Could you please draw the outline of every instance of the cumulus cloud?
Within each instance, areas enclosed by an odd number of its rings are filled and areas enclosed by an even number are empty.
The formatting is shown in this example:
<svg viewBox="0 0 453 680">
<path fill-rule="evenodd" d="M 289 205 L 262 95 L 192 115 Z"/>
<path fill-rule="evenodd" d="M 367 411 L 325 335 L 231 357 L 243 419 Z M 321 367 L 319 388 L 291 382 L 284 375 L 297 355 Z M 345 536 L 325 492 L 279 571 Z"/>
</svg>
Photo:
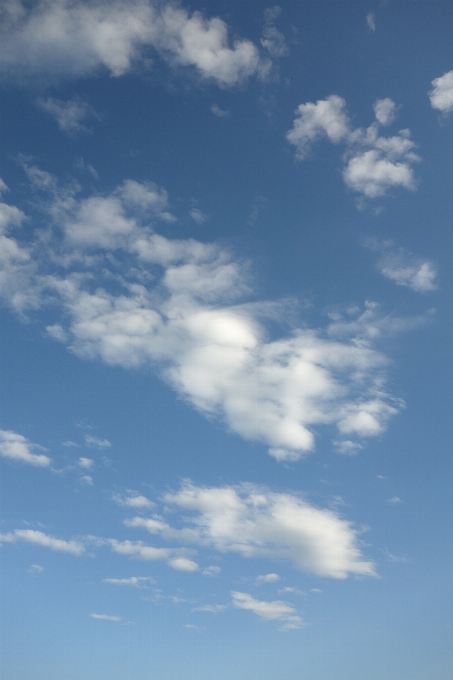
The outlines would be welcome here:
<svg viewBox="0 0 453 680">
<path fill-rule="evenodd" d="M 0 430 L 0 455 L 15 461 L 29 464 L 40 467 L 49 467 L 51 463 L 51 459 L 47 455 L 33 453 L 33 450 L 44 448 L 31 442 L 22 435 L 12 431 Z"/>
<path fill-rule="evenodd" d="M 384 242 L 381 243 L 375 240 L 369 240 L 365 245 L 371 249 L 380 252 L 381 256 L 377 263 L 377 267 L 383 276 L 393 281 L 398 285 L 411 288 L 414 292 L 424 293 L 433 291 L 437 289 L 437 271 L 435 265 L 431 262 L 415 256 L 411 253 L 402 248 L 395 248 L 392 241 Z"/>
<path fill-rule="evenodd" d="M 6 76 L 14 77 L 42 75 L 50 77 L 61 76 L 86 76 L 105 68 L 114 77 L 122 76 L 136 65 L 149 65 L 152 52 L 159 54 L 168 64 L 175 67 L 182 66 L 195 68 L 201 78 L 212 80 L 223 86 L 233 86 L 252 76 L 263 77 L 269 68 L 269 62 L 262 59 L 256 46 L 247 39 L 236 39 L 230 47 L 227 24 L 218 17 L 207 19 L 199 12 L 190 13 L 175 3 L 162 3 L 151 0 L 115 0 L 107 3 L 99 1 L 39 0 L 31 5 L 20 0 L 10 0 L 3 11 L 1 33 L 3 47 L 0 67 Z"/>
<path fill-rule="evenodd" d="M 80 457 L 78 461 L 78 465 L 83 468 L 86 469 L 91 469 L 94 465 L 94 461 L 91 459 L 84 457 Z"/>
<path fill-rule="evenodd" d="M 272 601 L 258 601 L 249 594 L 236 591 L 231 592 L 233 607 L 252 611 L 261 618 L 267 621 L 276 620 L 284 622 L 280 629 L 281 630 L 299 629 L 305 625 L 301 617 L 297 614 L 297 610 L 291 605 L 280 600 Z"/>
<path fill-rule="evenodd" d="M 18 541 L 22 541 L 43 547 L 59 552 L 66 552 L 78 556 L 85 552 L 85 547 L 81 542 L 73 540 L 68 541 L 50 536 L 40 531 L 28 529 L 24 530 L 16 530 L 4 534 L 0 534 L 0 542 L 14 543 Z"/>
<path fill-rule="evenodd" d="M 296 147 L 296 158 L 302 160 L 306 158 L 314 142 L 322 138 L 327 138 L 334 143 L 344 142 L 347 146 L 344 155 L 343 180 L 348 187 L 368 198 L 376 198 L 384 196 L 390 188 L 399 186 L 412 191 L 417 187 L 412 165 L 421 159 L 414 151 L 416 145 L 410 138 L 410 131 L 406 129 L 400 130 L 397 135 L 390 137 L 380 136 L 379 125 L 389 125 L 395 117 L 396 107 L 393 101 L 388 98 L 376 101 L 374 105 L 376 121 L 367 128 L 352 129 L 344 98 L 332 94 L 324 100 L 299 105 L 293 127 L 286 135 L 287 140 Z"/>
<path fill-rule="evenodd" d="M 433 89 L 429 92 L 429 96 L 432 108 L 439 110 L 444 114 L 450 114 L 453 110 L 453 69 L 440 77 L 436 78 L 432 81 Z"/>
<path fill-rule="evenodd" d="M 250 485 L 235 487 L 200 487 L 187 482 L 177 493 L 167 493 L 164 497 L 165 504 L 193 513 L 185 518 L 185 523 L 191 528 L 188 534 L 186 528 L 180 530 L 174 529 L 172 534 L 153 526 L 152 533 L 162 533 L 164 537 L 186 541 L 216 549 L 222 553 L 233 552 L 247 558 L 262 557 L 290 562 L 295 568 L 322 576 L 342 579 L 351 574 L 374 575 L 373 563 L 364 559 L 358 546 L 357 531 L 352 524 L 331 510 L 317 508 L 295 495 L 271 492 L 267 489 Z M 266 582 L 275 581 L 277 575 L 271 574 L 262 578 Z"/>
<path fill-rule="evenodd" d="M 199 565 L 195 561 L 182 557 L 172 559 L 168 562 L 169 566 L 178 571 L 193 572 L 199 570 Z"/>
<path fill-rule="evenodd" d="M 35 168 L 31 174 L 32 181 L 47 191 L 43 206 L 50 222 L 44 248 L 38 249 L 33 265 L 37 269 L 27 289 L 40 293 L 40 305 L 50 303 L 58 316 L 47 332 L 83 359 L 100 359 L 108 364 L 130 368 L 152 365 L 179 394 L 208 417 L 217 417 L 243 438 L 266 443 L 272 456 L 280 461 L 293 461 L 314 448 L 316 430 L 323 425 L 335 426 L 340 437 L 350 441 L 380 434 L 401 405 L 385 390 L 386 357 L 373 346 L 383 333 L 402 329 L 404 325 L 379 319 L 379 308 L 368 305 L 365 312 L 345 323 L 333 323 L 323 330 L 305 326 L 279 338 L 270 340 L 266 321 L 285 318 L 286 303 L 240 304 L 240 299 L 251 289 L 247 263 L 235 260 L 229 251 L 215 244 L 165 238 L 154 231 L 148 221 L 166 214 L 167 195 L 153 184 L 127 181 L 109 195 L 77 199 L 72 189 L 59 190 L 55 178 Z M 107 449 L 111 442 L 87 434 L 85 444 Z M 15 293 L 16 279 L 7 273 L 8 302 Z"/>
<path fill-rule="evenodd" d="M 124 497 L 117 494 L 113 496 L 113 500 L 123 507 L 129 507 L 137 509 L 147 509 L 151 508 L 156 505 L 146 497 L 142 495 L 132 495 Z"/>
<path fill-rule="evenodd" d="M 58 126 L 62 131 L 70 134 L 74 134 L 80 132 L 89 132 L 88 128 L 80 122 L 89 117 L 100 118 L 88 103 L 78 98 L 74 98 L 66 101 L 50 98 L 44 99 L 38 99 L 37 105 L 44 111 L 51 115 L 56 119 Z"/>
</svg>

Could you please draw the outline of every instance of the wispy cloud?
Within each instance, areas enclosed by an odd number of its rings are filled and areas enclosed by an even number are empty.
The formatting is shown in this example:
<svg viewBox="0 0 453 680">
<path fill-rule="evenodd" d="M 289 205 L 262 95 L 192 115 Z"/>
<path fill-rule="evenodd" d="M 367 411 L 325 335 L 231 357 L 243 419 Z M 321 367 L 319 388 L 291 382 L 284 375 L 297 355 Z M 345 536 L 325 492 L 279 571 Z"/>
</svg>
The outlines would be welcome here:
<svg viewBox="0 0 453 680">
<path fill-rule="evenodd" d="M 302 628 L 305 624 L 301 617 L 297 614 L 297 610 L 291 605 L 280 600 L 272 601 L 260 601 L 254 598 L 249 594 L 237 591 L 231 592 L 233 606 L 237 608 L 251 611 L 261 618 L 267 621 L 276 620 L 284 622 L 280 629 L 284 631 Z"/>
<path fill-rule="evenodd" d="M 88 447 L 96 447 L 101 449 L 110 448 L 112 443 L 106 439 L 101 439 L 95 436 L 87 434 L 85 437 L 85 445 Z M 84 459 L 87 460 L 89 459 Z"/>
<path fill-rule="evenodd" d="M 64 101 L 50 97 L 46 99 L 38 99 L 37 104 L 42 110 L 54 117 L 59 127 L 62 131 L 73 135 L 80 132 L 91 132 L 81 121 L 91 118 L 101 119 L 98 115 L 88 103 L 79 98 L 75 98 Z"/>
<path fill-rule="evenodd" d="M 85 552 L 85 546 L 79 541 L 72 540 L 68 541 L 54 537 L 40 531 L 28 529 L 23 530 L 17 529 L 12 532 L 4 534 L 0 534 L 0 543 L 14 543 L 18 541 L 23 541 L 59 552 L 64 552 L 79 556 Z"/>
<path fill-rule="evenodd" d="M 150 583 L 152 584 L 156 582 L 152 577 L 148 576 L 140 577 L 133 576 L 126 578 L 106 578 L 101 582 L 105 583 L 118 586 L 125 586 L 139 588 L 147 588 Z"/>
<path fill-rule="evenodd" d="M 433 291 L 438 288 L 437 281 L 437 271 L 435 265 L 430 261 L 416 256 L 402 248 L 395 248 L 393 241 L 380 242 L 374 239 L 370 239 L 364 243 L 370 249 L 381 253 L 381 256 L 377 263 L 377 267 L 383 276 L 392 280 L 398 285 L 410 288 L 416 292 L 425 293 Z"/>
<path fill-rule="evenodd" d="M 118 622 L 122 621 L 122 618 L 118 616 L 112 615 L 93 613 L 91 613 L 90 616 L 91 618 L 99 620 Z"/>
<path fill-rule="evenodd" d="M 4 430 L 0 430 L 0 455 L 14 461 L 28 464 L 39 467 L 49 467 L 51 463 L 51 458 L 43 454 L 33 453 L 33 450 L 44 448 L 29 441 L 27 438 L 13 431 Z"/>
</svg>

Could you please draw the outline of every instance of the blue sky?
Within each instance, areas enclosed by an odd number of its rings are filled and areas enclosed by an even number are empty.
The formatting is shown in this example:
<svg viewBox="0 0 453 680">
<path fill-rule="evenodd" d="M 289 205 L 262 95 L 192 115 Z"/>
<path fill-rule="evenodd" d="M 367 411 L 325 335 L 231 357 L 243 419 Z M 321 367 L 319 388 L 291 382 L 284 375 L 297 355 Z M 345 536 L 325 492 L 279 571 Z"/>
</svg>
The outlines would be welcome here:
<svg viewBox="0 0 453 680">
<path fill-rule="evenodd" d="M 2 475 L 2 672 L 8 680 L 195 678 L 282 680 L 446 680 L 452 673 L 451 638 L 451 201 L 453 100 L 452 7 L 448 2 L 213 2 L 206 6 L 147 1 L 10 0 L 1 6 L 2 141 L 1 202 L 2 393 L 0 444 Z"/>
</svg>

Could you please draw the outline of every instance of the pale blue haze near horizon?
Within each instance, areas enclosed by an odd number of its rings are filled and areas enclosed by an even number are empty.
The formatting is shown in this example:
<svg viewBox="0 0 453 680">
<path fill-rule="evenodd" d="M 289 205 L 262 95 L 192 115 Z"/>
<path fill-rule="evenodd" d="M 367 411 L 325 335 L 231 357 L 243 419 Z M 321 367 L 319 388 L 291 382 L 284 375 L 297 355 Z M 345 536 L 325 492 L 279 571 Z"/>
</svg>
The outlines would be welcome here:
<svg viewBox="0 0 453 680">
<path fill-rule="evenodd" d="M 453 5 L 447 1 L 213 2 L 203 5 L 151 0 L 4 0 L 0 5 L 1 170 L 0 177 L 1 412 L 0 417 L 2 608 L 1 661 L 4 680 L 231 680 L 448 680 L 453 677 L 452 630 L 452 338 Z"/>
</svg>

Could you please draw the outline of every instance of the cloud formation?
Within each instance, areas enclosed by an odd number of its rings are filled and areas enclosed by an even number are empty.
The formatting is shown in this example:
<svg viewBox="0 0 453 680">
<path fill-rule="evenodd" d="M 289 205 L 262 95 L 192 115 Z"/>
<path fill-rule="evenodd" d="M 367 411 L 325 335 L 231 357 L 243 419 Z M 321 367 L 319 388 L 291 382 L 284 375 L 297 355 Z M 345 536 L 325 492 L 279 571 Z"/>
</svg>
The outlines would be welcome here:
<svg viewBox="0 0 453 680">
<path fill-rule="evenodd" d="M 380 251 L 382 254 L 377 263 L 377 267 L 383 276 L 392 280 L 398 285 L 411 288 L 415 292 L 423 293 L 435 291 L 438 287 L 437 282 L 437 271 L 435 266 L 432 262 L 417 257 L 401 248 L 395 249 L 392 241 L 380 243 L 374 240 L 370 240 L 367 245 L 370 249 Z"/>
<path fill-rule="evenodd" d="M 79 541 L 72 540 L 68 541 L 50 536 L 40 531 L 28 529 L 24 530 L 16 530 L 4 534 L 0 534 L 0 542 L 14 543 L 18 541 L 23 541 L 59 552 L 66 552 L 78 556 L 85 552 L 85 546 Z"/>
<path fill-rule="evenodd" d="M 80 122 L 89 117 L 99 117 L 88 103 L 78 98 L 74 98 L 66 101 L 50 98 L 45 99 L 38 99 L 37 105 L 44 111 L 53 116 L 56 119 L 59 129 L 69 134 L 74 134 L 80 132 L 89 132 L 89 129 Z"/>
<path fill-rule="evenodd" d="M 237 591 L 231 592 L 233 606 L 237 608 L 251 611 L 261 618 L 266 621 L 277 620 L 284 622 L 280 629 L 284 631 L 301 628 L 305 625 L 301 617 L 297 614 L 297 610 L 291 605 L 285 602 L 279 600 L 273 601 L 260 601 L 254 598 L 249 594 Z"/>
<path fill-rule="evenodd" d="M 215 81 L 222 86 L 233 86 L 252 76 L 264 77 L 269 68 L 269 61 L 262 59 L 256 46 L 248 40 L 236 39 L 230 48 L 227 25 L 218 17 L 207 19 L 199 11 L 191 14 L 176 3 L 147 0 L 113 0 L 107 3 L 101 1 L 39 0 L 31 5 L 20 0 L 10 0 L 4 5 L 1 28 L 2 52 L 0 68 L 9 77 L 31 77 L 37 75 L 52 77 L 90 75 L 104 68 L 114 77 L 122 76 L 138 65 L 150 65 L 150 55 L 157 53 L 172 67 L 182 66 L 194 68 L 201 78 Z"/>
<path fill-rule="evenodd" d="M 286 135 L 287 140 L 296 147 L 296 157 L 300 160 L 306 159 L 314 142 L 326 137 L 334 144 L 342 142 L 347 146 L 344 155 L 343 180 L 348 187 L 370 199 L 384 196 L 390 188 L 399 186 L 412 191 L 417 187 L 412 165 L 421 159 L 414 151 L 415 144 L 410 138 L 410 131 L 406 129 L 400 130 L 397 135 L 390 137 L 380 136 L 379 127 L 390 125 L 396 114 L 396 106 L 390 98 L 375 101 L 374 108 L 376 121 L 367 128 L 352 128 L 344 99 L 336 95 L 332 95 L 323 100 L 301 104 L 297 109 L 293 127 Z"/>
<path fill-rule="evenodd" d="M 0 456 L 16 461 L 29 464 L 34 466 L 43 467 L 49 467 L 51 463 L 51 459 L 47 456 L 43 454 L 38 454 L 31 452 L 35 449 L 43 448 L 33 443 L 22 435 L 12 431 L 0 430 Z"/>
<path fill-rule="evenodd" d="M 440 77 L 436 78 L 432 81 L 433 89 L 429 92 L 429 96 L 432 108 L 439 110 L 444 114 L 450 114 L 453 110 L 453 69 Z"/>
<path fill-rule="evenodd" d="M 249 264 L 234 260 L 230 252 L 214 243 L 164 238 L 155 232 L 149 222 L 170 219 L 167 193 L 153 184 L 127 180 L 110 195 L 77 199 L 77 185 L 60 189 L 52 175 L 36 168 L 26 168 L 34 187 L 43 194 L 42 207 L 49 225 L 46 233 L 38 231 L 35 242 L 13 246 L 28 253 L 24 262 L 4 271 L 4 300 L 19 313 L 45 304 L 56 312 L 55 322 L 46 327 L 50 337 L 65 344 L 78 356 L 128 368 L 150 365 L 200 412 L 224 421 L 229 429 L 247 439 L 265 443 L 275 460 L 292 461 L 314 448 L 316 428 L 333 424 L 339 437 L 350 441 L 375 436 L 383 432 L 389 419 L 401 406 L 385 389 L 386 358 L 373 345 L 382 333 L 398 330 L 398 323 L 380 320 L 378 307 L 368 304 L 364 313 L 346 323 L 332 322 L 325 330 L 302 327 L 279 339 L 269 340 L 266 322 L 284 319 L 285 303 L 238 304 L 238 300 L 250 291 Z M 86 445 L 104 448 L 111 443 L 87 434 Z"/>
</svg>

